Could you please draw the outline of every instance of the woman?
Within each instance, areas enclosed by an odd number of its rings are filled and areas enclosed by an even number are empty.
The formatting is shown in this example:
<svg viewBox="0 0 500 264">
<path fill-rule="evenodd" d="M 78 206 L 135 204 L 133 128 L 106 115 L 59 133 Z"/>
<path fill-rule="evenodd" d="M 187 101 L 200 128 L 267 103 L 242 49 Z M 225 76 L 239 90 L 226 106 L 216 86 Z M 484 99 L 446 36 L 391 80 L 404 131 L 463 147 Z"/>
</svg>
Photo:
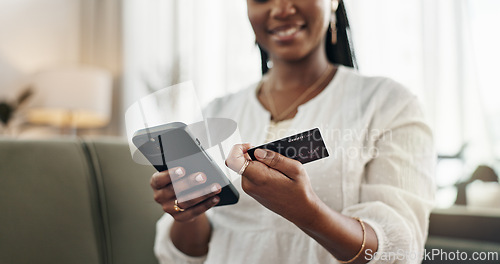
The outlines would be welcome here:
<svg viewBox="0 0 500 264">
<path fill-rule="evenodd" d="M 262 52 L 262 67 L 264 75 L 260 83 L 240 92 L 214 101 L 205 109 L 208 117 L 226 117 L 237 121 L 243 140 L 256 145 L 319 126 L 331 157 L 305 165 L 270 151 L 256 150 L 257 161 L 248 161 L 249 144 L 236 145 L 225 163 L 234 171 L 243 172 L 241 182 L 236 184 L 241 196 L 238 204 L 210 209 L 218 203 L 220 186 L 214 186 L 213 192 L 190 201 L 177 203 L 171 182 L 178 179 L 190 184 L 204 183 L 207 176 L 202 173 L 186 175 L 182 167 L 153 175 L 151 185 L 155 193 L 155 199 L 168 214 L 159 221 L 155 251 L 161 263 L 364 263 L 381 259 L 385 263 L 401 262 L 406 263 L 418 262 L 427 236 L 428 218 L 432 206 L 434 191 L 432 178 L 434 159 L 431 132 L 424 122 L 416 98 L 400 85 L 388 79 L 361 76 L 347 66 L 354 66 L 348 39 L 348 25 L 343 2 L 325 0 L 247 0 L 249 18 Z M 268 71 L 267 64 L 272 62 L 272 68 Z"/>
</svg>

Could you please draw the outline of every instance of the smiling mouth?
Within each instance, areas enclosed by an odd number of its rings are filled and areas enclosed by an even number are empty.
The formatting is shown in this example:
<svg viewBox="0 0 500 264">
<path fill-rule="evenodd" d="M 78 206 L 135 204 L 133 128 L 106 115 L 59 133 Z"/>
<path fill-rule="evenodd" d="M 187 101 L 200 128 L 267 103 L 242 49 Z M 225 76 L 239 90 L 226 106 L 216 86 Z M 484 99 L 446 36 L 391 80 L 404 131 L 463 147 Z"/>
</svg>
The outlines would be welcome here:
<svg viewBox="0 0 500 264">
<path fill-rule="evenodd" d="M 279 38 L 285 38 L 290 37 L 294 35 L 306 26 L 302 25 L 296 25 L 294 26 L 289 26 L 279 27 L 269 31 L 270 34 Z"/>
</svg>

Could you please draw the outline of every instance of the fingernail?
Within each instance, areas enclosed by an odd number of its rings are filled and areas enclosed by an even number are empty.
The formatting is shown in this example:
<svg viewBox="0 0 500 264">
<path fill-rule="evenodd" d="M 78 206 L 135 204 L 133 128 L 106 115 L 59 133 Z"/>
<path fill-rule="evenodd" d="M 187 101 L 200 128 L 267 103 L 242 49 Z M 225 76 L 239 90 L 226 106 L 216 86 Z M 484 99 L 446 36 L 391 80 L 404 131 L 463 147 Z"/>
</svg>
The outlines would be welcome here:
<svg viewBox="0 0 500 264">
<path fill-rule="evenodd" d="M 266 157 L 267 153 L 267 151 L 260 149 L 256 149 L 254 153 L 255 155 L 256 156 L 261 159 L 264 159 Z"/>
<path fill-rule="evenodd" d="M 182 176 L 183 172 L 184 171 L 180 168 L 178 168 L 175 170 L 175 174 L 179 176 Z"/>
<path fill-rule="evenodd" d="M 212 192 L 216 192 L 220 189 L 219 188 L 217 185 L 213 185 L 211 189 Z"/>
<path fill-rule="evenodd" d="M 218 203 L 219 201 L 219 196 L 218 198 L 217 196 L 213 198 L 212 201 L 214 203 Z"/>
<path fill-rule="evenodd" d="M 155 172 L 153 175 L 154 177 L 165 174 L 165 172 L 163 171 L 159 172 Z"/>
<path fill-rule="evenodd" d="M 199 173 L 195 178 L 196 182 L 199 182 L 200 183 L 204 181 L 204 179 L 201 173 Z"/>
</svg>

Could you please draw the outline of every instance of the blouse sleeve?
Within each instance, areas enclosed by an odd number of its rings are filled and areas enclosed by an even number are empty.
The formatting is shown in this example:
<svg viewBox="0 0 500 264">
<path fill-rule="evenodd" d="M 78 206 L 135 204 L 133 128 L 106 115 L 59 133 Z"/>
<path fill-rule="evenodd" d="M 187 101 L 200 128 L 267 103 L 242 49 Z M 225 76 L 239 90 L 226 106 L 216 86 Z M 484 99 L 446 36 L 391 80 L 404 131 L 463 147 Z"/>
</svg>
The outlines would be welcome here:
<svg viewBox="0 0 500 264">
<path fill-rule="evenodd" d="M 434 181 L 434 170 L 436 157 L 430 128 L 425 124 L 422 112 L 417 100 L 413 97 L 392 119 L 387 122 L 385 132 L 372 143 L 377 151 L 374 156 L 366 165 L 360 189 L 360 203 L 344 208 L 343 214 L 354 217 L 358 217 L 370 225 L 375 231 L 378 241 L 378 247 L 377 252 L 367 252 L 367 260 L 372 260 L 368 263 L 420 263 L 427 235 L 429 217 L 434 201 L 435 186 Z"/>
<path fill-rule="evenodd" d="M 156 256 L 160 264 L 200 264 L 204 262 L 207 256 L 195 257 L 189 256 L 178 250 L 172 242 L 170 238 L 170 228 L 173 222 L 173 218 L 169 214 L 164 214 L 161 219 L 157 222 L 156 231 L 154 250 Z"/>
</svg>

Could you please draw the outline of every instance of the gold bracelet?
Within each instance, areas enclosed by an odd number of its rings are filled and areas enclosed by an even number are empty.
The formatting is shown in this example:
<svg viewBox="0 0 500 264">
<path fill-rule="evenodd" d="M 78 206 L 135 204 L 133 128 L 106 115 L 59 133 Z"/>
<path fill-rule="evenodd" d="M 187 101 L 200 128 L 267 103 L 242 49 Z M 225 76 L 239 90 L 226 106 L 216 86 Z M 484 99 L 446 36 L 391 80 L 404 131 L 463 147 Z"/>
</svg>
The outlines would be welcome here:
<svg viewBox="0 0 500 264">
<path fill-rule="evenodd" d="M 361 248 L 357 254 L 354 257 L 347 261 L 345 261 L 337 260 L 341 263 L 347 264 L 352 262 L 360 256 L 363 251 L 365 247 L 366 239 L 366 231 L 364 223 L 361 219 L 357 217 L 353 217 L 353 219 L 357 220 L 360 224 L 362 228 L 363 236 L 363 238 Z"/>
</svg>

